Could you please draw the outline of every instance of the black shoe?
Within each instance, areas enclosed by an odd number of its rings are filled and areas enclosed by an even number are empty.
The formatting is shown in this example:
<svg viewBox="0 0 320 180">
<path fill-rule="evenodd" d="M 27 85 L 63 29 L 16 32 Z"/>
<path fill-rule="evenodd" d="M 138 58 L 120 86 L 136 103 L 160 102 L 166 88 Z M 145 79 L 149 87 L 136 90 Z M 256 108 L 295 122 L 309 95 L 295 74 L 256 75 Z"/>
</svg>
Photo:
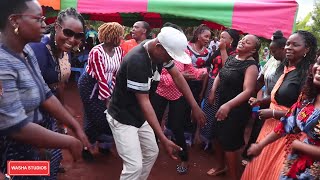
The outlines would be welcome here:
<svg viewBox="0 0 320 180">
<path fill-rule="evenodd" d="M 176 172 L 177 170 L 178 174 L 183 175 L 183 174 L 187 174 L 188 170 L 188 167 L 184 167 L 180 165 L 177 165 Z"/>
</svg>

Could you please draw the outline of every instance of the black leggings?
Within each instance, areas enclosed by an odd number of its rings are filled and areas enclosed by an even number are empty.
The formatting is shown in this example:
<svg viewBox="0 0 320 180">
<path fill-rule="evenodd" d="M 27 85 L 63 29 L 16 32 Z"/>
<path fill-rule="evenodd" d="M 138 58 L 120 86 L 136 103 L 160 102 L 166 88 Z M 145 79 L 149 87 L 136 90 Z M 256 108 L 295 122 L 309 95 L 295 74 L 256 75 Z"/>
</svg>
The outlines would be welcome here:
<svg viewBox="0 0 320 180">
<path fill-rule="evenodd" d="M 172 100 L 168 100 L 161 96 L 157 94 L 156 94 L 152 96 L 151 101 L 156 114 L 160 124 L 167 105 L 169 104 L 168 121 L 168 128 L 171 129 L 175 137 L 176 143 L 178 145 L 182 148 L 183 148 L 183 151 L 180 151 L 179 154 L 181 161 L 188 161 L 188 155 L 186 141 L 184 135 L 184 126 L 186 119 L 186 109 L 187 105 L 186 101 L 184 97 L 180 97 L 179 99 L 171 101 Z"/>
</svg>

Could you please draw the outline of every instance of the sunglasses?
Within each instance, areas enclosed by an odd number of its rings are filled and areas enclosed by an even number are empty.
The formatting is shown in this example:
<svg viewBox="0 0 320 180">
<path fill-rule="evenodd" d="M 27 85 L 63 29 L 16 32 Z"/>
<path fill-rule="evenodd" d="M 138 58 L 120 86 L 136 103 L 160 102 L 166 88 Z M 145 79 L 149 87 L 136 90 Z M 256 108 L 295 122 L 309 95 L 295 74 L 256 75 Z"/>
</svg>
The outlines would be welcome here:
<svg viewBox="0 0 320 180">
<path fill-rule="evenodd" d="M 69 38 L 73 37 L 77 40 L 79 40 L 83 39 L 85 35 L 84 32 L 76 33 L 70 29 L 66 28 L 64 28 L 59 24 L 58 24 L 61 28 L 64 36 L 68 37 Z"/>
<path fill-rule="evenodd" d="M 18 16 L 25 17 L 29 17 L 33 19 L 38 20 L 36 21 L 42 23 L 45 22 L 46 18 L 45 16 L 40 16 L 29 14 L 15 14 Z"/>
</svg>

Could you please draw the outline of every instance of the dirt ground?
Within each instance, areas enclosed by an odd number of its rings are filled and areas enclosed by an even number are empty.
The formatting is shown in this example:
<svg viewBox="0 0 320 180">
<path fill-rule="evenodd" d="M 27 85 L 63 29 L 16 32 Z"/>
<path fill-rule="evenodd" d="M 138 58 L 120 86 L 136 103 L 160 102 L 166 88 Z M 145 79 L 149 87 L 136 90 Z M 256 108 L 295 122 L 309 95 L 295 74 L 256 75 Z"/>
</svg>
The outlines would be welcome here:
<svg viewBox="0 0 320 180">
<path fill-rule="evenodd" d="M 171 159 L 164 151 L 160 145 L 160 153 L 148 179 L 153 180 L 221 180 L 225 180 L 229 179 L 227 174 L 216 177 L 212 177 L 205 174 L 208 170 L 216 165 L 214 156 L 212 152 L 204 152 L 199 146 L 192 146 L 190 149 L 190 153 L 189 172 L 185 175 L 179 175 L 176 171 L 176 166 L 178 162 Z M 122 162 L 116 151 L 114 146 L 111 153 L 107 155 L 103 155 L 97 152 L 97 150 L 94 151 L 95 161 L 90 163 L 82 161 L 73 162 L 72 158 L 68 151 L 63 151 L 64 158 L 62 163 L 66 171 L 67 172 L 59 174 L 58 180 L 115 180 L 119 179 L 119 176 L 122 169 Z M 76 116 L 80 123 L 82 123 L 83 111 L 82 105 L 76 85 L 76 83 L 72 82 L 68 84 L 65 96 L 67 106 L 69 106 L 73 115 Z M 3 179 L 3 175 L 0 174 L 0 179 Z"/>
</svg>

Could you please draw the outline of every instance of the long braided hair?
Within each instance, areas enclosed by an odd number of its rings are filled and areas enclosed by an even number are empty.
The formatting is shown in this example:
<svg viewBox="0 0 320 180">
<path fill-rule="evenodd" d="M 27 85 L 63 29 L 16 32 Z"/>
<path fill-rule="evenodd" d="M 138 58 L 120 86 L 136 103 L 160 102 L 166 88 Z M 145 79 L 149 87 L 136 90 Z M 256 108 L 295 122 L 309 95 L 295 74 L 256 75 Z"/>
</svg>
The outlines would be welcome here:
<svg viewBox="0 0 320 180">
<path fill-rule="evenodd" d="M 70 17 L 75 18 L 73 19 L 78 19 L 81 23 L 83 27 L 83 30 L 85 30 L 85 23 L 84 19 L 81 14 L 76 11 L 76 9 L 72 8 L 67 8 L 67 9 L 60 11 L 57 17 L 56 22 L 57 23 L 62 24 L 65 19 L 65 18 Z M 55 41 L 55 36 L 56 34 L 55 27 L 54 23 L 47 28 L 48 31 L 50 31 L 50 38 L 49 45 L 53 54 L 54 57 L 58 59 L 58 48 Z"/>
<path fill-rule="evenodd" d="M 313 76 L 312 71 L 313 65 L 310 65 L 308 75 L 306 79 L 306 81 L 303 87 L 302 92 L 302 100 L 310 100 L 316 98 L 317 95 L 319 91 L 319 88 L 316 87 L 313 82 Z"/>
<path fill-rule="evenodd" d="M 98 29 L 98 38 L 100 42 L 109 43 L 113 44 L 114 46 L 118 46 L 120 43 L 121 39 L 120 39 L 123 35 L 124 34 L 124 30 L 123 26 L 116 22 L 108 22 L 110 23 L 105 23 L 101 25 Z"/>
<path fill-rule="evenodd" d="M 317 52 L 317 41 L 314 35 L 311 33 L 307 31 L 299 30 L 292 34 L 299 34 L 302 38 L 304 41 L 306 47 L 309 48 L 309 51 L 303 59 L 298 63 L 296 67 L 299 73 L 299 77 L 302 77 L 302 81 L 304 81 L 306 77 L 310 65 L 314 64 Z M 279 66 L 279 68 L 283 68 L 289 64 L 288 59 L 285 59 L 283 63 Z"/>
<path fill-rule="evenodd" d="M 261 42 L 258 36 L 254 35 L 256 38 L 256 43 L 255 47 L 256 51 L 252 56 L 255 60 L 258 65 L 259 63 L 259 51 L 261 47 Z"/>
</svg>

